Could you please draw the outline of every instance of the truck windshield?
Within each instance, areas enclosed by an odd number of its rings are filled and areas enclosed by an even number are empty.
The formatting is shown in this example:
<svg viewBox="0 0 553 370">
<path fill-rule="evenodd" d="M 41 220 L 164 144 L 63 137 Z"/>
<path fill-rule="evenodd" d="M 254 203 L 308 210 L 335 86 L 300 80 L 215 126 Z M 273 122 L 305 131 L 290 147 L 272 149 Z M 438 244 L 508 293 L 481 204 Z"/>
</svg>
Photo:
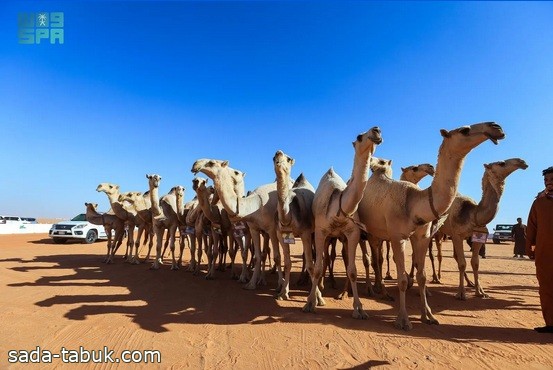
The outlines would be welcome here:
<svg viewBox="0 0 553 370">
<path fill-rule="evenodd" d="M 511 231 L 512 229 L 512 225 L 497 225 L 496 230 L 499 231 Z"/>
</svg>

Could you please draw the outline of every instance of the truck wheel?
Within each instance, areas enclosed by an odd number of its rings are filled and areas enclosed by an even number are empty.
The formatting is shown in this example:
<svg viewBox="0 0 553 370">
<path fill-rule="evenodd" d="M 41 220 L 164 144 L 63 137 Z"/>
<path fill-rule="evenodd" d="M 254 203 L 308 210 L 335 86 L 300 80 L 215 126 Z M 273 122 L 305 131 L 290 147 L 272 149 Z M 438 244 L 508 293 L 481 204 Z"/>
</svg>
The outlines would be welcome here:
<svg viewBox="0 0 553 370">
<path fill-rule="evenodd" d="M 54 243 L 57 244 L 64 244 L 66 241 L 66 239 L 62 238 L 53 238 Z"/>
<path fill-rule="evenodd" d="M 86 244 L 90 244 L 95 242 L 97 239 L 97 234 L 95 230 L 89 230 L 86 235 L 86 237 L 84 241 Z"/>
</svg>

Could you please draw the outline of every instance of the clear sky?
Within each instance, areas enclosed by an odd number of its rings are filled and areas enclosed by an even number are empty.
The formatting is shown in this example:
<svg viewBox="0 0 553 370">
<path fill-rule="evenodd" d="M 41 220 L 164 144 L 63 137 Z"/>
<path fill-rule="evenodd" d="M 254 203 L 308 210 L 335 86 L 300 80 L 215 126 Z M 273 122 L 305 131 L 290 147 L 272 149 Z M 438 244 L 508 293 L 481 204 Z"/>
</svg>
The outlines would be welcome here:
<svg viewBox="0 0 553 370">
<path fill-rule="evenodd" d="M 0 12 L 0 213 L 28 217 L 71 217 L 85 210 L 84 202 L 97 202 L 103 212 L 110 207 L 105 194 L 94 191 L 100 182 L 118 183 L 123 191 L 147 191 L 146 173 L 162 175 L 161 194 L 178 184 L 186 186 L 186 200 L 193 198 L 191 164 L 198 158 L 229 159 L 231 166 L 246 172 L 246 190 L 275 180 L 272 157 L 279 148 L 296 160 L 293 177 L 303 172 L 314 186 L 331 166 L 347 181 L 351 173 L 353 158 L 352 142 L 358 134 L 378 124 L 385 140 L 374 155 L 393 160 L 394 178 L 399 179 L 400 167 L 427 162 L 435 164 L 441 139 L 439 131 L 483 121 L 497 121 L 508 136 L 495 147 L 489 140 L 467 155 L 458 191 L 479 201 L 484 163 L 516 157 L 524 158 L 531 167 L 514 172 L 508 179 L 495 223 L 515 223 L 518 216 L 526 218 L 535 194 L 544 187 L 541 170 L 553 164 L 553 3 L 549 2 L 304 2 L 106 2 L 1 2 Z M 64 12 L 64 44 L 20 44 L 18 37 L 18 12 Z M 430 182 L 427 178 L 420 184 L 426 188 Z"/>
</svg>

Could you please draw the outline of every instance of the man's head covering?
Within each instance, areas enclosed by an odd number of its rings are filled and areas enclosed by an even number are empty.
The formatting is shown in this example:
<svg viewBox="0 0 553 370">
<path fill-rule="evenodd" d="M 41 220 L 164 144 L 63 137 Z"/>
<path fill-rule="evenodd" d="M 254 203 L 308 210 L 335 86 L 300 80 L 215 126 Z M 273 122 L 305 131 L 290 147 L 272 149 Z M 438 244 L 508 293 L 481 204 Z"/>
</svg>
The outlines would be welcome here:
<svg viewBox="0 0 553 370">
<path fill-rule="evenodd" d="M 542 171 L 542 175 L 544 176 L 548 174 L 553 173 L 553 166 L 551 166 L 547 168 Z"/>
</svg>

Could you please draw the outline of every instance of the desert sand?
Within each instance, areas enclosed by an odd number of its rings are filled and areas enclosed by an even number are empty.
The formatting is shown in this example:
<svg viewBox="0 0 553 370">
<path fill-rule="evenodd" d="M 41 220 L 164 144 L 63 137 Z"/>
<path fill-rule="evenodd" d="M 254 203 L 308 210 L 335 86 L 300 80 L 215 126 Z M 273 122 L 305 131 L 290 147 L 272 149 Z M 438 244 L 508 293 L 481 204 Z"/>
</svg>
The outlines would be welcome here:
<svg viewBox="0 0 553 370">
<path fill-rule="evenodd" d="M 316 314 L 306 314 L 301 310 L 306 298 L 306 289 L 295 286 L 300 267 L 301 244 L 294 245 L 292 283 L 289 301 L 278 301 L 273 298 L 277 275 L 267 275 L 268 284 L 255 291 L 244 290 L 239 282 L 230 279 L 230 271 L 219 272 L 216 281 L 204 280 L 205 268 L 198 277 L 185 270 L 171 271 L 169 258 L 159 271 L 149 270 L 150 264 L 131 265 L 124 262 L 119 251 L 115 265 L 102 264 L 106 243 L 56 245 L 44 234 L 0 235 L 0 285 L 1 295 L 0 368 L 110 368 L 273 369 L 283 368 L 328 369 L 395 369 L 402 368 L 439 369 L 448 368 L 481 369 L 553 369 L 553 335 L 536 333 L 532 327 L 543 325 L 533 261 L 512 258 L 513 244 L 487 245 L 487 258 L 481 261 L 481 281 L 490 299 L 476 298 L 473 288 L 467 288 L 467 301 L 455 300 L 459 276 L 452 255 L 451 242 L 445 242 L 442 284 L 431 284 L 429 303 L 440 325 L 427 325 L 420 322 L 418 289 L 416 285 L 407 292 L 407 303 L 413 329 L 407 332 L 396 329 L 393 324 L 398 308 L 398 290 L 395 282 L 386 282 L 395 303 L 362 295 L 363 306 L 370 316 L 368 320 L 352 319 L 352 299 L 335 300 L 338 291 L 327 286 L 323 292 L 327 305 L 318 309 Z M 59 354 L 63 346 L 68 350 L 102 350 L 106 345 L 116 359 L 125 350 L 160 350 L 161 364 L 88 363 L 80 365 L 63 363 L 61 359 L 53 359 L 51 364 L 9 364 L 8 350 L 34 350 L 38 347 Z M 341 287 L 345 278 L 343 263 L 339 259 L 337 266 L 337 285 Z M 364 292 L 364 274 L 358 252 L 360 291 Z M 427 275 L 432 274 L 429 261 L 426 267 Z M 187 248 L 185 262 L 190 258 Z"/>
</svg>

